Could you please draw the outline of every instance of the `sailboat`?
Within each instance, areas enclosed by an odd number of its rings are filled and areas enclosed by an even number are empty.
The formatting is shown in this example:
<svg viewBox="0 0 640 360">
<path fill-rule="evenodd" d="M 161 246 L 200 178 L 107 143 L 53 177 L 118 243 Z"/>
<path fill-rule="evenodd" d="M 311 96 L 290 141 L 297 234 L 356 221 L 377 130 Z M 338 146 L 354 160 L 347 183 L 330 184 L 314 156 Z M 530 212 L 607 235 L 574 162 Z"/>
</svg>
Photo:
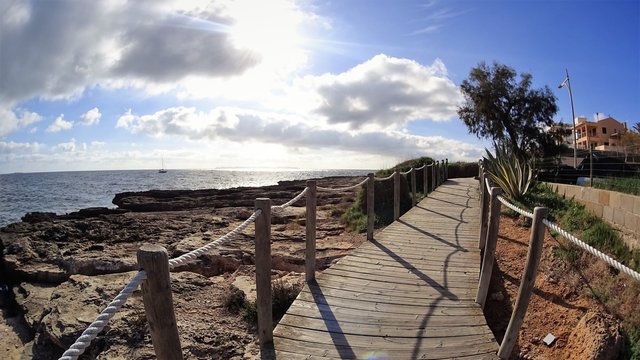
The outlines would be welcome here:
<svg viewBox="0 0 640 360">
<path fill-rule="evenodd" d="M 158 173 L 167 173 L 167 169 L 166 171 L 164 164 L 164 160 L 162 156 L 161 160 L 162 162 L 162 166 L 158 171 Z"/>
</svg>

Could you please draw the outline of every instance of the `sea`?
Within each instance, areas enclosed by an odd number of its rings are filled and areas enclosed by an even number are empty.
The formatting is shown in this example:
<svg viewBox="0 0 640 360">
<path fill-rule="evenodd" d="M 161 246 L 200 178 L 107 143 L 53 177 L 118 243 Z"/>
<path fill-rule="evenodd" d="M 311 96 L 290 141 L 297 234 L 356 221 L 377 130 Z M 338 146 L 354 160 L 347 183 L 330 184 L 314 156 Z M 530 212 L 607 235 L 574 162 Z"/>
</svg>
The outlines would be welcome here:
<svg viewBox="0 0 640 360">
<path fill-rule="evenodd" d="M 221 189 L 245 186 L 249 187 L 272 185 L 285 180 L 299 180 L 335 176 L 365 176 L 371 170 L 185 170 L 170 170 L 166 173 L 160 173 L 156 170 L 125 170 L 121 171 L 83 171 L 0 174 L 0 227 L 19 221 L 26 212 L 53 212 L 57 214 L 64 214 L 88 207 L 101 207 L 116 208 L 112 203 L 115 194 L 128 191 L 169 190 Z"/>
</svg>

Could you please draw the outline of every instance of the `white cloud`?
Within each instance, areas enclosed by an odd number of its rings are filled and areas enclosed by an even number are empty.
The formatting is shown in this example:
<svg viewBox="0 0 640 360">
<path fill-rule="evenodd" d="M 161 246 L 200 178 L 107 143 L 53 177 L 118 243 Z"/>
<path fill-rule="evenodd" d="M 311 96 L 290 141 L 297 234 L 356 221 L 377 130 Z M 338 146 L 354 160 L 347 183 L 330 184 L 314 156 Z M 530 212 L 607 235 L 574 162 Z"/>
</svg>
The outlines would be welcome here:
<svg viewBox="0 0 640 360">
<path fill-rule="evenodd" d="M 42 118 L 39 114 L 21 109 L 12 110 L 12 109 L 0 105 L 0 137 L 14 132 L 22 128 L 41 120 Z"/>
<path fill-rule="evenodd" d="M 411 135 L 400 131 L 381 130 L 373 131 L 343 131 L 331 126 L 321 126 L 311 125 L 303 119 L 278 114 L 231 108 L 217 108 L 209 112 L 198 111 L 194 108 L 176 107 L 162 110 L 152 114 L 138 116 L 129 111 L 118 120 L 118 126 L 134 133 L 143 134 L 155 137 L 169 135 L 185 137 L 192 140 L 229 141 L 250 144 L 260 143 L 265 144 L 276 144 L 291 148 L 343 150 L 366 154 L 403 157 L 416 154 L 438 155 L 456 159 L 477 159 L 481 153 L 481 149 L 474 145 L 437 136 L 428 137 Z"/>
<path fill-rule="evenodd" d="M 0 154 L 28 153 L 35 153 L 39 151 L 44 148 L 44 145 L 36 142 L 30 143 L 19 143 L 12 141 L 8 142 L 0 141 Z"/>
<path fill-rule="evenodd" d="M 381 54 L 345 72 L 338 74 L 326 74 L 319 76 L 307 76 L 297 82 L 291 92 L 303 97 L 295 101 L 322 117 L 330 124 L 347 124 L 352 129 L 374 126 L 378 128 L 399 128 L 405 125 L 408 121 L 424 119 L 439 121 L 446 121 L 455 117 L 457 107 L 462 99 L 459 89 L 447 76 L 446 67 L 440 59 L 436 59 L 431 66 L 425 66 L 412 60 L 391 57 Z"/>
<path fill-rule="evenodd" d="M 96 124 L 98 124 L 102 115 L 97 107 L 94 107 L 81 116 L 80 120 L 78 121 L 84 125 L 88 126 Z"/>
<path fill-rule="evenodd" d="M 298 39 L 296 29 L 313 16 L 301 10 L 294 0 L 279 0 L 262 5 L 251 1 L 236 1 L 228 0 L 200 2 L 161 1 L 145 2 L 111 1 L 88 2 L 68 0 L 37 2 L 13 2 L 3 7 L 4 14 L 0 19 L 2 52 L 0 102 L 11 105 L 35 97 L 46 99 L 72 98 L 81 95 L 84 89 L 98 85 L 109 87 L 131 86 L 166 90 L 181 87 L 181 82 L 200 78 L 225 79 L 238 76 L 259 65 L 266 63 L 291 66 L 298 66 L 303 63 L 293 51 L 298 44 L 290 43 L 290 39 Z M 24 51 L 25 44 L 38 51 Z"/>
<path fill-rule="evenodd" d="M 68 130 L 72 128 L 73 126 L 73 122 L 68 121 L 64 120 L 64 114 L 59 115 L 54 121 L 46 130 L 48 132 L 58 132 L 64 130 Z"/>
<path fill-rule="evenodd" d="M 63 151 L 64 152 L 75 152 L 76 150 L 76 142 L 75 138 L 72 138 L 69 142 L 61 143 L 57 144 L 54 148 L 54 149 Z"/>
</svg>

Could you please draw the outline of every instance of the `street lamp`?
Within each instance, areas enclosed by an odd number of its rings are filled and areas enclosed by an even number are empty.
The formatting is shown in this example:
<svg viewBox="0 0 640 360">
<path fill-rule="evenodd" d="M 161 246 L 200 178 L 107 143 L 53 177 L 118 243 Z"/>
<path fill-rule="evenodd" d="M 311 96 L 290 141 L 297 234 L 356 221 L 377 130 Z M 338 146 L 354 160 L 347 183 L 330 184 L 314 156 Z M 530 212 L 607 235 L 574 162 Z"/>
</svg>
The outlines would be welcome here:
<svg viewBox="0 0 640 360">
<path fill-rule="evenodd" d="M 573 100 L 572 93 L 568 71 L 568 69 L 564 69 L 566 70 L 566 77 L 564 81 L 557 88 L 562 88 L 566 83 L 569 94 L 572 114 L 573 128 L 574 155 L 574 168 L 577 168 L 577 136 L 575 120 L 575 116 Z M 588 127 L 587 130 L 588 132 Z"/>
</svg>

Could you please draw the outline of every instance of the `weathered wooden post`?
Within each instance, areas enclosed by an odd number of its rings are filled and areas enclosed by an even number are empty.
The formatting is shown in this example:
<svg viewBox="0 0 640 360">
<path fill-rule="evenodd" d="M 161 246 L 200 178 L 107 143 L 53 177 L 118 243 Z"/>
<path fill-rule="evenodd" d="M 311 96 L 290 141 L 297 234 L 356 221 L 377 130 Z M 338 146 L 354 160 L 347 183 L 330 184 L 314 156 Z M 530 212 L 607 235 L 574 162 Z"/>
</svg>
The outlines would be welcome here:
<svg viewBox="0 0 640 360">
<path fill-rule="evenodd" d="M 535 207 L 533 214 L 529 246 L 525 268 L 521 281 L 518 294 L 510 320 L 498 353 L 498 356 L 502 359 L 508 358 L 517 339 L 522 323 L 524 319 L 534 286 L 539 263 L 542 253 L 545 231 L 545 227 L 542 221 L 545 219 L 549 212 L 549 208 L 539 207 Z"/>
<path fill-rule="evenodd" d="M 441 184 L 440 179 L 440 163 L 438 159 L 436 162 L 436 186 L 439 186 Z"/>
<path fill-rule="evenodd" d="M 429 191 L 428 180 L 428 173 L 429 165 L 428 167 L 425 160 L 424 169 L 424 177 L 423 181 L 424 183 L 424 194 L 426 197 Z"/>
<path fill-rule="evenodd" d="M 367 241 L 373 241 L 373 235 L 375 219 L 374 203 L 375 199 L 374 198 L 375 190 L 374 185 L 375 187 L 375 179 L 373 173 L 368 173 L 367 192 Z"/>
<path fill-rule="evenodd" d="M 397 172 L 394 172 L 393 182 L 394 188 L 394 221 L 398 219 L 400 216 L 400 185 L 401 175 L 399 171 L 395 171 Z"/>
<path fill-rule="evenodd" d="M 413 168 L 411 168 L 411 181 L 412 201 L 412 206 L 415 206 L 417 203 L 416 174 L 416 170 Z"/>
<path fill-rule="evenodd" d="M 486 244 L 484 251 L 478 288 L 475 302 L 479 304 L 483 309 L 485 303 L 491 277 L 499 227 L 500 213 L 501 204 L 497 198 L 503 191 L 497 187 L 492 187 L 490 194 L 490 202 L 489 227 L 487 235 Z"/>
<path fill-rule="evenodd" d="M 449 176 L 449 172 L 448 171 L 449 169 L 448 158 L 445 159 L 444 175 L 444 179 L 445 181 L 448 180 Z"/>
<path fill-rule="evenodd" d="M 315 279 L 316 255 L 316 207 L 317 203 L 316 190 L 316 180 L 308 180 L 306 183 L 307 188 L 306 195 L 306 235 L 305 280 L 308 282 Z"/>
<path fill-rule="evenodd" d="M 437 185 L 436 186 L 435 170 L 435 166 L 436 168 L 435 162 L 432 162 L 431 167 L 431 191 L 433 192 L 435 189 Z"/>
<path fill-rule="evenodd" d="M 489 200 L 489 193 L 486 188 L 486 182 L 488 178 L 488 174 L 486 171 L 482 171 L 480 178 L 480 199 L 481 219 L 479 241 L 478 249 L 484 249 L 485 245 L 488 224 Z"/>
<path fill-rule="evenodd" d="M 146 317 L 150 327 L 151 339 L 157 359 L 183 359 L 182 352 L 173 305 L 171 286 L 170 282 L 168 254 L 164 247 L 158 245 L 144 244 L 137 252 L 138 265 L 146 272 L 147 277 L 142 283 L 142 293 Z"/>
<path fill-rule="evenodd" d="M 273 341 L 273 336 L 272 327 L 273 323 L 272 314 L 271 262 L 271 248 L 270 244 L 271 224 L 271 200 L 267 198 L 259 198 L 255 200 L 255 209 L 262 211 L 255 221 L 255 254 L 256 288 L 256 301 L 258 320 L 258 335 L 261 348 L 271 348 Z"/>
</svg>

